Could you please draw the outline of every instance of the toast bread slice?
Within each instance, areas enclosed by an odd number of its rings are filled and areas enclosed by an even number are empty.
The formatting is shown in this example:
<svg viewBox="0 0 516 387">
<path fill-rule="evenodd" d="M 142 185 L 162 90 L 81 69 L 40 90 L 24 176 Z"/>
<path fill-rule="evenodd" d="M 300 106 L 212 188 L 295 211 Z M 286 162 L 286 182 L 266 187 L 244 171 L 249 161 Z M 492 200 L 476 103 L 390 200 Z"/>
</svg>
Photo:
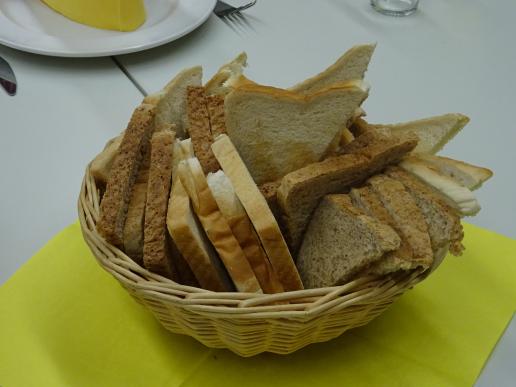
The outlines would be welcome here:
<svg viewBox="0 0 516 387">
<path fill-rule="evenodd" d="M 299 252 L 297 264 L 306 288 L 314 288 L 336 286 L 344 283 L 361 271 L 379 261 L 385 253 L 395 250 L 400 246 L 400 239 L 396 232 L 389 226 L 366 214 L 352 205 L 351 199 L 345 194 L 326 195 L 314 213 L 309 225 Z"/>
<path fill-rule="evenodd" d="M 188 129 L 195 154 L 199 160 L 205 174 L 212 172 L 216 172 L 220 167 L 211 149 L 213 138 L 210 127 L 210 119 L 206 99 L 206 95 L 203 87 L 187 87 L 187 108 L 189 123 Z"/>
<path fill-rule="evenodd" d="M 285 291 L 302 290 L 303 285 L 296 267 L 276 220 L 271 212 L 265 199 L 254 182 L 241 157 L 227 135 L 220 135 L 215 141 L 212 147 L 214 153 L 225 173 L 229 178 L 239 199 L 248 215 L 260 239 L 267 256 Z"/>
<path fill-rule="evenodd" d="M 99 233 L 108 242 L 119 247 L 123 246 L 123 230 L 125 223 L 133 186 L 136 180 L 142 161 L 150 146 L 150 138 L 154 130 L 154 124 L 156 109 L 153 105 L 143 104 L 135 109 L 129 123 L 117 152 L 110 171 L 104 195 L 100 204 L 100 217 L 96 226 Z"/>
<path fill-rule="evenodd" d="M 287 231 L 289 244 L 294 251 L 298 250 L 303 234 L 313 212 L 323 197 L 328 194 L 346 192 L 354 185 L 381 171 L 389 165 L 397 163 L 417 145 L 417 138 L 413 135 L 408 134 L 404 136 L 387 136 L 376 133 L 366 133 L 350 144 L 361 143 L 354 152 L 326 159 L 320 162 L 311 164 L 288 174 L 281 180 L 281 184 L 277 192 L 278 201 L 283 214 L 283 223 Z"/>
<path fill-rule="evenodd" d="M 203 170 L 198 159 L 194 158 L 190 158 L 179 163 L 178 170 L 179 177 L 189 196 L 193 207 L 208 237 L 218 253 L 220 258 L 224 264 L 237 290 L 241 292 L 262 293 L 262 290 L 256 277 L 240 245 L 231 230 L 228 223 L 220 211 L 206 180 Z"/>
<path fill-rule="evenodd" d="M 229 178 L 220 170 L 215 173 L 210 173 L 207 177 L 207 182 L 221 212 L 226 219 L 232 231 L 243 250 L 257 278 L 264 293 L 278 293 L 283 291 L 283 287 L 280 282 L 269 261 L 261 245 L 260 241 L 246 212 L 235 193 Z"/>
</svg>

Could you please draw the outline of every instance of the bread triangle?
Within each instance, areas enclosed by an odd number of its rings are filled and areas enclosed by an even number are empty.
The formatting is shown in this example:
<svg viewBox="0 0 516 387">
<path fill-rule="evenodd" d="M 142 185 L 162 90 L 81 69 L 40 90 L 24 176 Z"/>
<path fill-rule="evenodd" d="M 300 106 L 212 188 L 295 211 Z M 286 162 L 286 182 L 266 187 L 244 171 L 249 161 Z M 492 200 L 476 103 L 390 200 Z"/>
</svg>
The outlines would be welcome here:
<svg viewBox="0 0 516 387">
<path fill-rule="evenodd" d="M 220 135 L 215 141 L 212 147 L 214 153 L 225 173 L 229 178 L 239 199 L 247 213 L 261 241 L 263 247 L 285 291 L 301 290 L 303 286 L 300 277 L 278 225 L 265 200 L 255 183 L 233 144 L 227 135 Z"/>
<path fill-rule="evenodd" d="M 407 190 L 413 197 L 419 207 L 425 218 L 434 252 L 434 256 L 437 256 L 439 251 L 445 248 L 455 255 L 460 255 L 464 248 L 461 243 L 464 235 L 463 229 L 457 212 L 443 200 L 441 196 L 425 183 L 416 177 L 397 166 L 387 168 L 385 173 L 403 184 Z"/>
<path fill-rule="evenodd" d="M 427 225 L 424 217 L 420 209 L 411 195 L 405 189 L 402 183 L 384 175 L 380 174 L 369 178 L 367 183 L 379 198 L 385 208 L 394 221 L 395 228 L 399 234 L 409 245 L 412 251 L 412 261 L 416 267 L 420 267 L 427 269 L 433 264 L 433 253 Z"/>
<path fill-rule="evenodd" d="M 480 205 L 472 192 L 468 188 L 461 185 L 451 178 L 429 167 L 422 162 L 411 159 L 403 161 L 398 165 L 429 185 L 434 188 L 435 192 L 440 194 L 446 202 L 464 216 L 471 216 L 476 214 L 480 209 Z"/>
<path fill-rule="evenodd" d="M 144 98 L 144 103 L 150 104 L 156 106 L 157 110 L 155 120 L 155 127 L 159 130 L 169 124 L 174 124 L 177 137 L 182 138 L 186 137 L 188 122 L 186 106 L 186 95 L 188 86 L 202 86 L 202 67 L 196 66 L 182 71 L 175 76 L 161 91 L 149 95 Z"/>
<path fill-rule="evenodd" d="M 407 240 L 400 231 L 396 222 L 384 206 L 380 199 L 368 185 L 360 188 L 355 188 L 350 191 L 350 197 L 354 206 L 358 207 L 368 215 L 391 227 L 397 232 L 401 239 L 400 245 L 397 249 L 387 253 L 377 262 L 364 270 L 366 274 L 384 275 L 402 270 L 410 270 L 417 267 L 417 263 L 413 261 L 414 256 L 413 251 Z"/>
<path fill-rule="evenodd" d="M 416 146 L 417 140 L 414 135 L 398 136 L 387 136 L 376 133 L 366 133 L 350 144 L 347 151 L 354 152 L 326 159 L 320 162 L 311 164 L 288 174 L 283 178 L 277 192 L 278 201 L 281 208 L 290 246 L 295 252 L 299 246 L 305 229 L 313 212 L 322 198 L 328 194 L 346 192 L 351 186 L 360 182 L 380 171 L 388 165 L 396 163 Z M 351 147 L 354 143 L 359 145 Z"/>
<path fill-rule="evenodd" d="M 329 86 L 353 80 L 358 80 L 363 79 L 364 75 L 367 70 L 369 63 L 376 46 L 375 44 L 367 44 L 363 45 L 358 45 L 353 47 L 344 53 L 337 61 L 322 72 L 295 85 L 289 89 L 297 93 L 310 94 L 319 91 Z"/>
<path fill-rule="evenodd" d="M 231 91 L 231 87 L 227 85 L 239 77 L 243 73 L 243 69 L 247 66 L 247 53 L 242 52 L 231 61 L 223 65 L 205 85 L 206 93 L 209 95 L 224 95 Z"/>
<path fill-rule="evenodd" d="M 319 161 L 324 156 L 334 140 L 339 137 L 342 128 L 367 96 L 367 88 L 362 82 L 351 82 L 330 87 L 313 94 L 305 96 L 292 92 L 260 85 L 245 85 L 237 88 L 227 95 L 225 100 L 226 128 L 229 136 L 236 147 L 257 184 L 277 180 L 285 175 L 310 163 Z"/>
<path fill-rule="evenodd" d="M 477 189 L 494 174 L 489 169 L 477 166 L 464 162 L 441 156 L 426 154 L 420 154 L 409 157 L 412 159 L 424 163 L 428 167 L 436 170 L 440 173 L 454 180 L 459 184 L 464 186 L 471 190 Z"/>
<path fill-rule="evenodd" d="M 451 113 L 413 121 L 394 124 L 369 124 L 359 121 L 358 127 L 362 130 L 366 129 L 387 130 L 394 133 L 413 132 L 420 138 L 418 145 L 414 151 L 416 153 L 421 153 L 434 154 L 438 152 L 469 122 L 469 118 L 464 115 L 456 113 Z"/>
<path fill-rule="evenodd" d="M 308 228 L 299 252 L 297 264 L 304 283 L 307 288 L 314 288 L 336 286 L 344 283 L 350 279 L 356 274 L 378 261 L 385 253 L 399 248 L 400 238 L 392 228 L 374 218 L 367 216 L 364 212 L 353 206 L 348 195 L 343 194 L 327 195 L 315 211 Z"/>
</svg>

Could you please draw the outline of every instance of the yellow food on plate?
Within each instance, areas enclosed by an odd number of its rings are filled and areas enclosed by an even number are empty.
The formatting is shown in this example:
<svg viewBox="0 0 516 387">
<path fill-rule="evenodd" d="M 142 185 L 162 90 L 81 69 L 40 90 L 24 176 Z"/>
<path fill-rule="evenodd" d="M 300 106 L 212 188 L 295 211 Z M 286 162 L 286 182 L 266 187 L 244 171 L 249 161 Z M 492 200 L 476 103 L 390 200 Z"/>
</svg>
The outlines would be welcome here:
<svg viewBox="0 0 516 387">
<path fill-rule="evenodd" d="M 41 0 L 47 5 L 55 11 L 76 22 L 97 28 L 104 29 L 122 31 L 131 31 L 136 29 L 144 23 L 146 18 L 146 14 L 143 0 Z"/>
</svg>

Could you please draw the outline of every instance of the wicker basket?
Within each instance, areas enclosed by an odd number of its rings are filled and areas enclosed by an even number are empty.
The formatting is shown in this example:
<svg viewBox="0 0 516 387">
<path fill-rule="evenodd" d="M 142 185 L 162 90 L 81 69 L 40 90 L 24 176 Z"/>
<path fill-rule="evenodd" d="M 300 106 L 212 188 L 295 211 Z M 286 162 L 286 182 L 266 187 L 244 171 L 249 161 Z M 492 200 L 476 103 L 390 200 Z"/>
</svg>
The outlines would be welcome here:
<svg viewBox="0 0 516 387">
<path fill-rule="evenodd" d="M 364 325 L 380 314 L 399 296 L 427 276 L 428 272 L 416 271 L 402 275 L 381 277 L 363 277 L 339 286 L 288 292 L 270 295 L 231 292 L 219 293 L 181 285 L 159 275 L 152 273 L 138 265 L 120 250 L 106 242 L 96 231 L 96 223 L 99 216 L 100 193 L 87 167 L 78 203 L 80 224 L 84 238 L 100 265 L 115 277 L 120 283 L 136 300 L 150 309 L 163 326 L 172 332 L 192 336 L 206 346 L 216 348 L 227 348 L 241 356 L 252 356 L 266 351 L 281 354 L 288 354 L 312 343 L 327 341 L 340 335 L 347 330 Z"/>
</svg>

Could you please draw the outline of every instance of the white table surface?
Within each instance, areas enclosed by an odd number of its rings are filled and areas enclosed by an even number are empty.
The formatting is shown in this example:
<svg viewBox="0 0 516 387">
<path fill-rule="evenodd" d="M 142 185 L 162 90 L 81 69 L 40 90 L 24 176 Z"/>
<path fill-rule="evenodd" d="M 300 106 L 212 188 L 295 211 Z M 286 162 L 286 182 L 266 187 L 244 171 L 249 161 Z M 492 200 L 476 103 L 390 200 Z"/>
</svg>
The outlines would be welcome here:
<svg viewBox="0 0 516 387">
<path fill-rule="evenodd" d="M 177 71 L 187 66 L 203 64 L 207 80 L 220 65 L 245 50 L 249 57 L 248 77 L 258 82 L 280 86 L 289 86 L 323 69 L 354 44 L 377 41 L 378 45 L 366 77 L 373 87 L 364 106 L 371 122 L 395 122 L 455 111 L 469 115 L 472 121 L 455 140 L 445 148 L 444 154 L 489 167 L 495 171 L 495 177 L 477 193 L 484 210 L 470 222 L 516 238 L 516 226 L 511 199 L 516 196 L 516 184 L 511 170 L 516 163 L 516 155 L 513 149 L 516 139 L 512 116 L 514 102 L 516 53 L 511 40 L 516 34 L 516 2 L 479 0 L 421 0 L 420 11 L 408 18 L 393 18 L 374 13 L 367 0 L 275 0 L 259 0 L 258 5 L 247 11 L 250 27 L 232 29 L 215 17 L 189 36 L 150 51 L 118 57 L 137 83 L 148 92 L 159 90 Z M 133 109 L 141 100 L 141 95 L 109 58 L 80 60 L 48 58 L 17 52 L 0 46 L 0 55 L 9 61 L 15 70 L 20 84 L 17 96 L 11 99 L 0 90 L 0 116 L 2 120 L 3 137 L 0 143 L 0 163 L 4 166 L 0 194 L 0 241 L 2 248 L 0 263 L 0 284 L 4 281 L 55 233 L 76 219 L 76 201 L 85 165 L 107 140 L 123 129 Z M 516 356 L 516 324 L 512 323 L 498 345 L 478 382 L 478 386 L 510 386 L 516 378 L 513 361 Z"/>
<path fill-rule="evenodd" d="M 108 138 L 115 136 L 123 129 L 133 109 L 141 100 L 142 96 L 110 58 L 77 60 L 49 58 L 18 52 L 0 45 L 0 55 L 10 63 L 16 74 L 19 86 L 16 97 L 10 97 L 0 89 L 0 115 L 1 119 L 0 160 L 2 175 L 0 186 L 0 247 L 0 285 L 54 235 L 77 218 L 77 200 L 86 164 L 103 146 Z"/>
</svg>

